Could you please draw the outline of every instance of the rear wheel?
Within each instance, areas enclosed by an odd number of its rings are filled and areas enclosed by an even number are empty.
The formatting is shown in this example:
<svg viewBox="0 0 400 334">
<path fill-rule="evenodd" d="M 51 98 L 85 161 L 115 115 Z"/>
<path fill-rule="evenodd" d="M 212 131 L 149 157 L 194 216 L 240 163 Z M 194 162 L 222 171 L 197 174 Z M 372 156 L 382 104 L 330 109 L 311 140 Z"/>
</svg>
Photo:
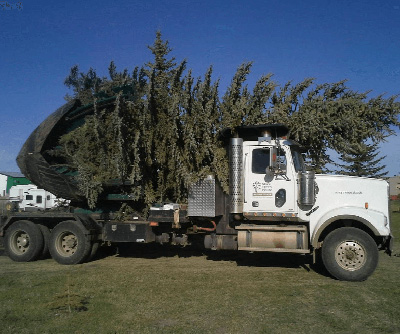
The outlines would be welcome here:
<svg viewBox="0 0 400 334">
<path fill-rule="evenodd" d="M 90 253 L 87 259 L 87 261 L 91 261 L 95 256 L 100 245 L 101 244 L 97 241 L 98 242 L 93 242 Z"/>
<path fill-rule="evenodd" d="M 375 242 L 370 235 L 360 229 L 349 227 L 345 227 L 332 231 L 325 239 L 322 248 L 322 256 L 323 264 L 331 275 L 340 280 L 353 281 L 361 281 L 365 280 L 373 273 L 377 266 L 378 262 L 378 249 Z"/>
<path fill-rule="evenodd" d="M 41 253 L 40 258 L 44 259 L 49 257 L 49 248 L 50 236 L 51 234 L 49 229 L 47 226 L 39 224 L 39 227 L 43 236 L 43 249 Z"/>
<path fill-rule="evenodd" d="M 39 227 L 33 223 L 29 221 L 18 221 L 14 223 L 7 229 L 5 237 L 5 245 L 6 251 L 9 257 L 13 260 L 19 262 L 25 262 L 32 261 L 36 260 L 40 256 L 44 246 L 43 237 L 42 233 Z"/>
<path fill-rule="evenodd" d="M 60 223 L 52 230 L 50 240 L 49 247 L 50 253 L 54 260 L 61 264 L 66 264 L 66 265 L 82 263 L 87 259 L 92 249 L 91 241 L 86 237 L 84 227 L 75 221 L 66 221 Z"/>
</svg>

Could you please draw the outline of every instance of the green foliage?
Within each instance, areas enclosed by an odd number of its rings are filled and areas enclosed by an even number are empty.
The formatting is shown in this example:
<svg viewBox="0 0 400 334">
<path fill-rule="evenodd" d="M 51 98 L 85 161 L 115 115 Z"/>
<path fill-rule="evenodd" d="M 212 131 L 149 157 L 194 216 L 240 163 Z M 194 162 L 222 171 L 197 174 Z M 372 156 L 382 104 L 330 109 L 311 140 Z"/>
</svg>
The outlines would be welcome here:
<svg viewBox="0 0 400 334">
<path fill-rule="evenodd" d="M 385 176 L 388 174 L 384 170 L 386 166 L 379 163 L 385 158 L 383 157 L 377 158 L 378 152 L 377 153 L 375 145 L 363 143 L 358 144 L 354 144 L 348 148 L 346 153 L 345 151 L 341 156 L 341 160 L 345 162 L 345 165 L 339 165 L 344 169 L 339 173 L 343 174 L 355 176 L 373 177 L 380 178 Z"/>
<path fill-rule="evenodd" d="M 311 77 L 297 84 L 287 83 L 281 86 L 271 80 L 272 74 L 262 76 L 251 90 L 246 83 L 252 64 L 248 62 L 239 66 L 225 94 L 220 99 L 219 90 L 219 81 L 212 81 L 213 68 L 209 68 L 202 78 L 194 78 L 191 70 L 186 69 L 186 60 L 178 62 L 170 55 L 171 49 L 168 42 L 162 40 L 161 32 L 157 32 L 154 44 L 149 47 L 154 59 L 140 68 L 136 67 L 131 74 L 126 70 L 119 73 L 113 61 L 109 67 L 109 78 L 100 78 L 92 68 L 86 74 L 79 72 L 78 66 L 73 67 L 65 83 L 73 92 L 73 97 L 81 100 L 82 104 L 93 104 L 93 114 L 86 117 L 85 124 L 65 135 L 61 139 L 62 152 L 71 169 L 78 170 L 78 183 L 93 208 L 110 180 L 120 180 L 120 184 L 129 185 L 123 189 L 145 207 L 155 202 L 182 201 L 186 199 L 188 184 L 213 173 L 220 182 L 224 190 L 228 192 L 228 156 L 220 137 L 221 130 L 227 127 L 234 128 L 241 125 L 269 123 L 279 123 L 287 125 L 291 130 L 290 136 L 307 148 L 310 163 L 317 172 L 327 171 L 326 165 L 332 162 L 326 150 L 331 149 L 341 154 L 360 154 L 353 148 L 369 140 L 377 144 L 393 133 L 394 126 L 399 126 L 400 103 L 396 101 L 396 96 L 385 99 L 382 95 L 368 100 L 368 93 L 360 93 L 350 90 L 344 81 L 316 85 Z M 367 163 L 373 162 L 374 157 L 367 154 L 371 147 L 365 145 L 362 158 Z M 380 171 L 363 167 L 368 175 L 376 175 Z M 105 104 L 101 101 L 114 96 L 114 102 Z M 354 162 L 348 159 L 350 166 Z"/>
<path fill-rule="evenodd" d="M 91 67 L 86 74 L 81 72 L 80 74 L 78 65 L 76 65 L 71 68 L 69 76 L 65 79 L 64 83 L 68 88 L 72 88 L 74 93 L 74 97 L 80 99 L 84 104 L 92 102 L 93 98 L 93 94 L 97 93 L 101 84 L 103 80 L 97 76 L 96 72 Z M 67 95 L 66 99 L 68 100 L 72 98 Z"/>
</svg>

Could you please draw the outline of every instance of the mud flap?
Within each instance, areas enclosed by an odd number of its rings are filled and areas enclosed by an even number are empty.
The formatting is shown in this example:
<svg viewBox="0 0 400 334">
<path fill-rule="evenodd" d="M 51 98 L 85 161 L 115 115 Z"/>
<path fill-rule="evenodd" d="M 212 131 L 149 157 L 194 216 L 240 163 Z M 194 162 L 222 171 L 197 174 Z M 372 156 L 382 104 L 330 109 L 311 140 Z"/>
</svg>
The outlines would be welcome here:
<svg viewBox="0 0 400 334">
<path fill-rule="evenodd" d="M 382 247 L 385 251 L 385 253 L 389 255 L 390 256 L 392 256 L 393 250 L 394 238 L 392 234 L 391 233 L 385 241 Z"/>
</svg>

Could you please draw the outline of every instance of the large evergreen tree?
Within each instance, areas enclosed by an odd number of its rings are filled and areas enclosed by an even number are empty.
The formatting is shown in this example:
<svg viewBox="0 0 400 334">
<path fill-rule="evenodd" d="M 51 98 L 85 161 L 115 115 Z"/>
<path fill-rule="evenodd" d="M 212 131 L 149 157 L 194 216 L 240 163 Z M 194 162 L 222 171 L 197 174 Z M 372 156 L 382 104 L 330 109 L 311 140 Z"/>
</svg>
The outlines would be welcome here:
<svg viewBox="0 0 400 334">
<path fill-rule="evenodd" d="M 99 77 L 92 68 L 85 74 L 75 65 L 64 82 L 73 92 L 67 99 L 78 98 L 84 105 L 93 104 L 93 115 L 87 117 L 84 125 L 61 137 L 62 153 L 70 169 L 78 171 L 79 184 L 91 207 L 95 206 L 97 200 L 110 180 L 116 180 L 131 185 L 126 191 L 145 207 L 157 201 L 185 201 L 189 184 L 209 174 L 214 174 L 227 192 L 228 188 L 228 156 L 220 137 L 221 131 L 227 127 L 234 128 L 241 125 L 269 123 L 284 123 L 291 129 L 290 136 L 307 148 L 310 165 L 317 171 L 326 171 L 327 164 L 332 162 L 326 150 L 330 149 L 340 153 L 350 173 L 359 158 L 365 176 L 381 176 L 382 169 L 372 147 L 362 143 L 372 140 L 376 146 L 393 132 L 394 126 L 399 126 L 400 104 L 395 96 L 387 98 L 380 96 L 368 99 L 368 94 L 355 92 L 348 88 L 345 81 L 315 85 L 314 79 L 309 78 L 297 84 L 287 83 L 281 86 L 271 80 L 271 74 L 262 76 L 251 90 L 246 83 L 252 63 L 243 63 L 238 69 L 224 95 L 220 99 L 219 82 L 212 79 L 212 66 L 208 69 L 202 78 L 194 78 L 191 70 L 186 69 L 187 64 L 185 60 L 178 62 L 170 56 L 171 50 L 168 42 L 163 40 L 161 33 L 157 32 L 154 44 L 149 46 L 153 59 L 141 67 L 136 67 L 131 74 L 127 69 L 119 73 L 113 61 L 109 67 L 109 77 Z M 103 101 L 113 98 L 115 102 L 104 105 Z"/>
</svg>

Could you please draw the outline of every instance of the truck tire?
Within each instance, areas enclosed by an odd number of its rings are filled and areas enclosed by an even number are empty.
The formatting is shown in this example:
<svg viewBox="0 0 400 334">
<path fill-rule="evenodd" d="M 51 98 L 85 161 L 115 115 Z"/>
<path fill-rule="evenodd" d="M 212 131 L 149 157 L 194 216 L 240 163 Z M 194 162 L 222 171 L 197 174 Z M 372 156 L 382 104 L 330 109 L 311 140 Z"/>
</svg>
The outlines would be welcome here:
<svg viewBox="0 0 400 334">
<path fill-rule="evenodd" d="M 60 223 L 52 230 L 49 245 L 50 254 L 54 260 L 61 264 L 68 265 L 83 263 L 88 257 L 92 249 L 91 241 L 86 237 L 84 227 L 75 221 L 65 221 Z"/>
<path fill-rule="evenodd" d="M 364 281 L 373 273 L 377 266 L 378 262 L 378 249 L 376 243 L 370 235 L 359 229 L 351 227 L 344 227 L 333 231 L 327 235 L 323 243 L 322 250 L 322 256 L 323 264 L 330 274 L 339 280 L 352 281 Z"/>
<path fill-rule="evenodd" d="M 88 262 L 92 260 L 95 256 L 100 245 L 101 244 L 97 241 L 98 242 L 93 242 L 91 249 L 91 250 L 86 261 L 88 261 Z"/>
<path fill-rule="evenodd" d="M 51 234 L 49 229 L 47 226 L 40 224 L 39 223 L 39 227 L 43 236 L 43 249 L 40 256 L 41 259 L 45 259 L 49 257 L 49 248 L 50 236 Z"/>
<path fill-rule="evenodd" d="M 11 259 L 18 262 L 27 262 L 36 260 L 40 256 L 43 249 L 44 244 L 43 237 L 42 233 L 39 227 L 32 222 L 28 221 L 21 220 L 13 223 L 7 230 L 5 236 L 5 246 L 6 252 Z"/>
</svg>

